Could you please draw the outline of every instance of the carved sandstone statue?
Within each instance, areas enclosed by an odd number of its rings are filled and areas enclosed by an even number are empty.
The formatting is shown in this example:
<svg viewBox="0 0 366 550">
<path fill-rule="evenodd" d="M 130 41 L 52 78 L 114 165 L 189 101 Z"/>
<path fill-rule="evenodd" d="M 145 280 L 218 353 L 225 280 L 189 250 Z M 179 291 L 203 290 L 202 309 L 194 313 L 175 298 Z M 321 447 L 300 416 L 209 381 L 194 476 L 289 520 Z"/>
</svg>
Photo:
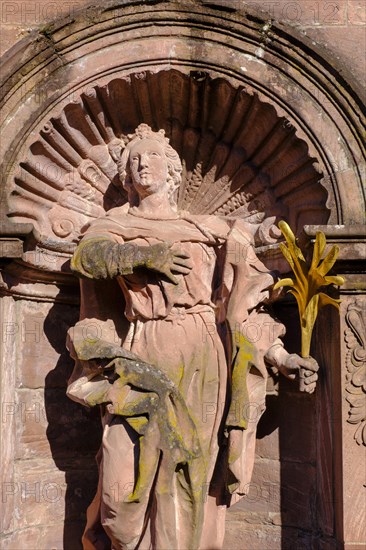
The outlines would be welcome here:
<svg viewBox="0 0 366 550">
<path fill-rule="evenodd" d="M 231 494 L 245 495 L 253 467 L 256 425 L 264 409 L 266 378 L 266 362 L 275 366 L 288 378 L 304 377 L 306 392 L 314 391 L 318 366 L 313 359 L 304 359 L 286 352 L 279 337 L 284 334 L 284 327 L 268 314 L 274 278 L 255 255 L 249 225 L 238 219 L 178 212 L 175 199 L 182 169 L 179 157 L 161 131 L 155 133 L 143 123 L 128 140 L 119 160 L 119 174 L 130 199 L 127 205 L 111 209 L 108 213 L 90 224 L 72 259 L 72 268 L 81 278 L 81 320 L 69 333 L 69 348 L 75 360 L 75 368 L 67 391 L 71 398 L 87 406 L 102 405 L 104 433 L 99 458 L 100 476 L 97 494 L 89 509 L 83 541 L 85 550 L 108 549 L 211 550 L 223 548 L 225 513 Z M 118 298 L 118 293 L 124 297 L 124 311 Z"/>
</svg>

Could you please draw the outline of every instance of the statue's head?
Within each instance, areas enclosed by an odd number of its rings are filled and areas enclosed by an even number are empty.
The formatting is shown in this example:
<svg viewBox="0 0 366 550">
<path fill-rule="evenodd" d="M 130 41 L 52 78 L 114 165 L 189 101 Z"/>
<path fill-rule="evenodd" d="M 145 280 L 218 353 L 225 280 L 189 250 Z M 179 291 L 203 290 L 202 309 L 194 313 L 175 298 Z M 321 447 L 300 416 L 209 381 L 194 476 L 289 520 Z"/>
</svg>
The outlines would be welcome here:
<svg viewBox="0 0 366 550">
<path fill-rule="evenodd" d="M 145 150 L 152 153 L 151 163 L 156 177 L 164 179 L 167 186 L 167 191 L 171 205 L 176 208 L 176 198 L 177 190 L 181 182 L 182 164 L 176 151 L 170 146 L 168 137 L 166 139 L 164 130 L 160 130 L 156 133 L 146 124 L 140 124 L 136 129 L 134 134 L 130 135 L 125 138 L 125 147 L 118 162 L 118 170 L 121 182 L 128 194 L 130 205 L 137 205 L 139 201 L 139 197 L 135 187 L 138 183 L 141 176 L 135 166 L 135 160 L 138 155 L 140 159 Z M 156 150 L 156 159 L 154 159 L 154 154 Z"/>
</svg>

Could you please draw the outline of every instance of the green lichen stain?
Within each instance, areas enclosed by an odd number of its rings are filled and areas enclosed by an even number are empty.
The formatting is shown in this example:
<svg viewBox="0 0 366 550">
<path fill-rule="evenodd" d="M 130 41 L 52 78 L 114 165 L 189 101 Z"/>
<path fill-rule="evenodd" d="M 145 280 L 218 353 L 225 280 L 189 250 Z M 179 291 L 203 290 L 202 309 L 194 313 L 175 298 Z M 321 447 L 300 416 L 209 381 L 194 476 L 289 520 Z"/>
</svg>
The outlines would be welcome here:
<svg viewBox="0 0 366 550">
<path fill-rule="evenodd" d="M 144 494 L 149 490 L 152 481 L 155 475 L 159 459 L 159 453 L 151 453 L 151 447 L 145 440 L 146 435 L 140 438 L 140 450 L 139 457 L 138 474 L 135 486 L 133 491 L 126 499 L 128 503 L 140 502 Z"/>
<path fill-rule="evenodd" d="M 100 254 L 101 245 L 108 244 L 114 244 L 113 241 L 104 238 L 90 238 L 80 243 L 77 247 L 70 261 L 70 268 L 75 274 L 83 276 L 90 279 L 103 279 L 107 278 L 107 274 L 105 264 L 105 259 L 101 253 Z"/>
<path fill-rule="evenodd" d="M 228 428 L 237 428 L 246 429 L 248 422 L 246 415 L 247 407 L 249 403 L 249 398 L 247 386 L 247 375 L 254 360 L 254 347 L 240 332 L 236 331 L 233 335 L 233 342 L 237 351 L 234 362 L 232 373 L 231 396 L 231 401 L 226 424 Z"/>
<path fill-rule="evenodd" d="M 196 426 L 183 397 L 176 386 L 163 371 L 154 365 L 150 365 L 131 352 L 101 339 L 82 339 L 74 340 L 74 348 L 80 361 L 102 361 L 111 360 L 104 370 L 112 370 L 117 377 L 113 384 L 113 406 L 116 414 L 123 416 L 132 428 L 141 435 L 140 444 L 139 472 L 134 491 L 128 498 L 128 502 L 137 502 L 143 493 L 148 490 L 156 472 L 157 465 L 156 458 L 161 453 L 166 454 L 175 468 L 179 464 L 191 465 L 195 462 L 202 462 L 205 472 L 205 460 L 201 461 L 202 453 Z M 131 400 L 126 402 L 126 385 L 134 390 Z M 203 484 L 204 477 L 199 475 L 199 484 Z M 104 402 L 108 402 L 108 397 L 104 395 Z M 198 487 L 195 491 L 201 492 Z"/>
</svg>

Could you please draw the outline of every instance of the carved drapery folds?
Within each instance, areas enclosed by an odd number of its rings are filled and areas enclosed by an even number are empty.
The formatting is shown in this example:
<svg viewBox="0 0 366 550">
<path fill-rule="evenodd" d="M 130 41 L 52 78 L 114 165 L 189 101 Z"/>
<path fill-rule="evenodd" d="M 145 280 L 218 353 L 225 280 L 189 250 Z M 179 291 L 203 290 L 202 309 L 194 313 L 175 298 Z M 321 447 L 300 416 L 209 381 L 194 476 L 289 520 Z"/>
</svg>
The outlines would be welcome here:
<svg viewBox="0 0 366 550">
<path fill-rule="evenodd" d="M 346 344 L 348 349 L 346 357 L 347 377 L 346 389 L 347 393 L 346 399 L 350 405 L 348 422 L 356 426 L 354 438 L 359 445 L 366 445 L 366 317 L 365 304 L 360 297 L 348 306 L 346 317 L 348 327 L 345 332 L 345 336 Z"/>
<path fill-rule="evenodd" d="M 124 145 L 124 137 L 140 123 L 145 122 L 154 127 L 164 128 L 173 146 L 183 160 L 183 180 L 178 197 L 178 208 L 196 214 L 201 213 L 237 216 L 252 222 L 258 246 L 275 243 L 280 235 L 273 222 L 285 217 L 296 230 L 305 222 L 325 223 L 328 217 L 326 191 L 319 183 L 321 176 L 305 142 L 298 137 L 294 127 L 277 114 L 273 106 L 259 100 L 257 95 L 241 87 L 236 88 L 221 78 L 212 79 L 206 73 L 186 75 L 176 70 L 165 70 L 157 73 L 145 72 L 114 79 L 106 85 L 89 88 L 42 127 L 36 141 L 30 145 L 26 159 L 21 163 L 14 176 L 9 215 L 16 222 L 33 221 L 39 246 L 56 253 L 71 253 L 85 225 L 111 208 L 127 201 L 119 180 L 117 162 Z M 61 268 L 59 261 L 51 264 L 55 271 Z M 306 201 L 298 201 L 299 192 L 307 197 Z M 31 254 L 26 260 L 32 263 Z"/>
</svg>

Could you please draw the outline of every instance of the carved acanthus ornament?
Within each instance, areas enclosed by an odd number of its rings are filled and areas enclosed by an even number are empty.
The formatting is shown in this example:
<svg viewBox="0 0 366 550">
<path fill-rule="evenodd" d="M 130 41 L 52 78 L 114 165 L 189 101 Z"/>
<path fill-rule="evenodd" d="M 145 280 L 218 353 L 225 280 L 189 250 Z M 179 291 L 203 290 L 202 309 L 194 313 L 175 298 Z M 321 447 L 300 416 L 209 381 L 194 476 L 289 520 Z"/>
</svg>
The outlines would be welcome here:
<svg viewBox="0 0 366 550">
<path fill-rule="evenodd" d="M 360 299 L 357 299 L 348 306 L 346 317 L 346 321 L 349 327 L 345 332 L 345 336 L 346 344 L 348 349 L 346 358 L 347 376 L 347 383 L 346 387 L 347 395 L 346 399 L 350 405 L 348 422 L 356 426 L 354 438 L 359 445 L 366 445 L 366 317 L 365 306 Z"/>
</svg>

